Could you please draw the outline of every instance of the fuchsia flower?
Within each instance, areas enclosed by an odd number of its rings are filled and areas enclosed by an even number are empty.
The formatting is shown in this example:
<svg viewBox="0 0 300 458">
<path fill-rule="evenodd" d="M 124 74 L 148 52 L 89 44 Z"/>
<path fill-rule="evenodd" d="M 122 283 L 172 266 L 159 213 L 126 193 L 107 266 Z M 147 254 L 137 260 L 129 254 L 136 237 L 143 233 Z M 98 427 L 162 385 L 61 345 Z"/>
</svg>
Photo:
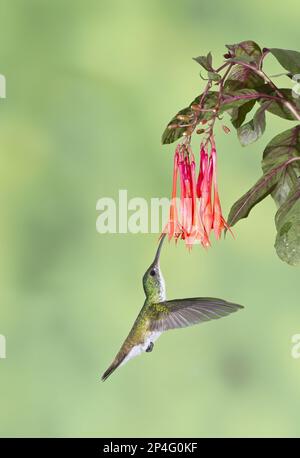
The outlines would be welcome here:
<svg viewBox="0 0 300 458">
<path fill-rule="evenodd" d="M 223 216 L 218 192 L 217 179 L 217 155 L 214 140 L 212 144 L 211 156 L 213 167 L 214 172 L 213 176 L 214 184 L 214 203 L 213 212 L 214 216 L 213 221 L 213 229 L 217 240 L 220 239 L 222 231 L 227 228 L 232 234 L 232 232 L 230 228 Z"/>
<path fill-rule="evenodd" d="M 174 157 L 173 178 L 172 193 L 172 197 L 170 206 L 169 221 L 164 231 L 168 234 L 169 241 L 173 236 L 176 241 L 182 232 L 182 228 L 178 218 L 177 201 L 176 203 L 177 195 L 177 179 L 178 173 L 179 155 L 178 148 L 177 146 Z"/>
<path fill-rule="evenodd" d="M 217 168 L 217 155 L 213 136 L 209 140 L 209 150 L 207 144 L 202 144 L 200 150 L 200 161 L 198 178 L 196 183 L 196 166 L 194 156 L 190 146 L 185 144 L 179 144 L 175 150 L 174 160 L 172 196 L 170 210 L 169 221 L 163 232 L 168 234 L 169 241 L 173 238 L 177 241 L 180 238 L 184 240 L 189 250 L 194 243 L 200 243 L 205 247 L 210 246 L 210 234 L 213 229 L 216 239 L 220 238 L 222 232 L 225 228 L 230 229 L 223 216 L 218 192 L 216 166 Z M 177 197 L 177 188 L 178 172 L 179 170 L 180 192 L 180 203 L 178 212 Z"/>
</svg>

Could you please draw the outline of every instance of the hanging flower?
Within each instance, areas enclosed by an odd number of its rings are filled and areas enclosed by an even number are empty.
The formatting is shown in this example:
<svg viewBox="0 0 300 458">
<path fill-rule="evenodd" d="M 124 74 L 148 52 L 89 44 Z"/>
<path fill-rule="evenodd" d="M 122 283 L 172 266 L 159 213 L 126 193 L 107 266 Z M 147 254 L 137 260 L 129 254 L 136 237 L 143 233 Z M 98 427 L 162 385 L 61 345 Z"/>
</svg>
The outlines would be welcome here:
<svg viewBox="0 0 300 458">
<path fill-rule="evenodd" d="M 164 231 L 168 234 L 169 241 L 174 237 L 176 241 L 181 234 L 182 230 L 178 217 L 177 202 L 176 203 L 177 197 L 177 181 L 178 171 L 179 157 L 178 146 L 175 152 L 174 159 L 173 176 L 172 195 L 170 207 L 169 217 L 169 221 Z"/>
<path fill-rule="evenodd" d="M 220 239 L 222 231 L 225 229 L 229 230 L 233 236 L 231 229 L 224 218 L 222 214 L 221 204 L 218 192 L 217 177 L 217 154 L 214 142 L 212 138 L 212 146 L 211 155 L 213 166 L 213 174 L 214 194 L 213 217 L 213 229 L 217 240 Z"/>
<path fill-rule="evenodd" d="M 194 155 L 190 146 L 184 143 L 177 145 L 174 157 L 172 196 L 169 217 L 169 221 L 163 232 L 168 234 L 169 240 L 173 238 L 177 241 L 180 238 L 184 240 L 189 249 L 196 243 L 200 243 L 205 247 L 210 246 L 210 237 L 211 231 L 214 231 L 216 239 L 220 238 L 222 232 L 225 228 L 230 229 L 223 216 L 222 213 L 217 183 L 217 155 L 213 136 L 211 136 L 207 142 L 200 147 L 200 160 L 198 177 L 196 182 L 196 167 Z M 178 173 L 179 171 L 180 195 L 180 203 L 178 207 L 177 189 Z"/>
</svg>

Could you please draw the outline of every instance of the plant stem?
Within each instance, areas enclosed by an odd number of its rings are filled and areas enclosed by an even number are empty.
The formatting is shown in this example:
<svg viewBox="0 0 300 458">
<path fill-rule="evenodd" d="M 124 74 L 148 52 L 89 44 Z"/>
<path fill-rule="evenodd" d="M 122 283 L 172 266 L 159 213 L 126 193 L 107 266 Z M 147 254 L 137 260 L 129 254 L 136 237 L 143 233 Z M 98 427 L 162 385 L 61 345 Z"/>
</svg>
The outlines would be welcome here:
<svg viewBox="0 0 300 458">
<path fill-rule="evenodd" d="M 218 98 L 218 102 L 217 106 L 213 109 L 202 109 L 203 104 L 208 93 L 212 86 L 213 82 L 211 79 L 207 83 L 200 100 L 198 105 L 199 107 L 199 111 L 208 112 L 210 111 L 215 112 L 215 116 L 213 117 L 212 122 L 208 131 L 211 132 L 220 107 L 221 101 L 222 92 L 224 81 L 228 74 L 233 64 L 226 62 L 220 66 L 220 67 L 214 71 L 218 73 L 228 67 L 226 71 L 221 79 L 218 83 L 220 87 Z M 189 145 L 191 141 L 191 137 L 195 129 L 198 124 L 198 117 L 195 111 L 193 122 L 189 125 L 183 126 L 180 127 L 190 127 L 189 132 L 184 141 L 184 145 Z"/>
<path fill-rule="evenodd" d="M 246 68 L 250 69 L 263 79 L 265 82 L 269 84 L 277 95 L 281 102 L 290 112 L 296 120 L 300 121 L 300 114 L 295 107 L 291 102 L 287 100 L 274 83 L 265 73 L 264 71 L 244 62 L 239 62 L 239 61 L 235 64 L 241 65 Z"/>
<path fill-rule="evenodd" d="M 230 63 L 226 71 L 223 76 L 220 80 L 218 84 L 219 84 L 219 87 L 218 100 L 217 104 L 215 108 L 215 114 L 212 119 L 210 123 L 209 128 L 207 132 L 207 138 L 204 144 L 206 146 L 213 134 L 213 131 L 216 119 L 218 116 L 220 109 L 221 106 L 223 93 L 224 83 L 232 67 L 232 63 Z M 220 71 L 220 69 L 217 70 Z"/>
</svg>

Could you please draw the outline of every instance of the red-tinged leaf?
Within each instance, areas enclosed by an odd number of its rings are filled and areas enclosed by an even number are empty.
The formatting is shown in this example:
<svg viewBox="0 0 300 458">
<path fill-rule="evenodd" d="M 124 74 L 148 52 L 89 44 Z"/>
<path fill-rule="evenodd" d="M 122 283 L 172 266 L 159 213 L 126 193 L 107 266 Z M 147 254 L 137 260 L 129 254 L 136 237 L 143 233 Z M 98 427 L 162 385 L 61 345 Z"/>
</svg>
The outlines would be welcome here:
<svg viewBox="0 0 300 458">
<path fill-rule="evenodd" d="M 236 129 L 240 127 L 243 123 L 245 120 L 247 115 L 253 108 L 256 102 L 255 98 L 252 100 L 248 101 L 244 104 L 242 106 L 233 108 L 230 113 L 231 117 L 231 121 L 233 125 Z"/>
<path fill-rule="evenodd" d="M 253 41 L 249 40 L 235 44 L 231 45 L 226 45 L 229 51 L 230 57 L 231 58 L 239 58 L 249 62 L 253 62 L 257 63 L 261 60 L 262 53 L 261 49 L 258 44 Z"/>
<path fill-rule="evenodd" d="M 300 185 L 299 181 L 300 173 L 300 126 L 297 126 L 276 136 L 267 146 L 264 152 L 262 165 L 265 172 L 279 166 L 282 162 L 286 164 L 284 171 L 279 178 L 272 192 L 272 196 L 278 208 L 275 219 L 277 231 L 277 235 L 275 243 L 275 247 L 278 255 L 281 259 L 289 264 L 294 265 L 300 263 Z"/>
<path fill-rule="evenodd" d="M 279 100 L 273 100 L 268 106 L 267 111 L 282 118 L 295 121 L 295 119 L 293 115 L 287 107 L 286 107 L 284 103 Z M 286 100 L 292 103 L 296 109 L 300 112 L 300 99 L 294 97 L 293 94 L 292 89 L 286 88 L 280 88 L 280 93 L 284 96 L 285 100 Z M 270 95 L 276 96 L 277 94 L 273 91 Z"/>
<path fill-rule="evenodd" d="M 266 172 L 280 164 L 285 161 L 296 158 L 300 158 L 300 125 L 298 125 L 281 133 L 277 135 L 269 142 L 264 151 L 263 156 L 262 167 L 264 172 Z M 296 162 L 292 164 L 296 164 Z"/>
<path fill-rule="evenodd" d="M 263 95 L 254 89 L 246 89 L 248 88 L 234 91 L 226 91 L 222 99 L 221 106 L 221 112 L 227 111 L 231 109 L 240 107 L 248 102 L 252 100 L 256 100 L 260 99 Z"/>
<path fill-rule="evenodd" d="M 300 125 L 281 133 L 273 138 L 266 147 L 263 154 L 262 166 L 264 173 L 266 173 L 284 162 L 290 161 L 289 164 L 277 185 L 272 192 L 272 196 L 277 206 L 281 206 L 287 199 L 291 192 L 299 182 L 300 170 L 300 144 Z"/>
<path fill-rule="evenodd" d="M 272 102 L 268 101 L 263 104 L 256 112 L 253 119 L 243 125 L 237 129 L 237 134 L 240 142 L 242 146 L 246 146 L 258 140 L 263 134 L 265 130 L 266 124 L 265 112 L 268 107 Z"/>
<path fill-rule="evenodd" d="M 240 89 L 247 88 L 251 89 L 260 87 L 264 84 L 264 80 L 252 70 L 247 67 L 238 64 L 234 65 L 228 76 L 228 77 L 224 86 L 225 90 L 232 91 Z"/>
<path fill-rule="evenodd" d="M 251 69 L 242 65 L 233 65 L 225 84 L 225 89 L 230 90 L 236 90 L 244 88 L 257 88 L 264 84 L 264 80 Z M 260 47 L 254 42 L 249 40 L 233 45 L 227 45 L 229 52 L 228 60 L 233 63 L 240 61 L 248 64 L 252 64 L 257 67 L 262 55 Z"/>
<path fill-rule="evenodd" d="M 282 163 L 262 176 L 253 187 L 236 202 L 232 207 L 229 214 L 227 221 L 229 226 L 233 226 L 240 220 L 247 217 L 253 207 L 271 193 L 274 188 L 278 182 L 279 179 L 286 166 L 286 163 Z"/>
<path fill-rule="evenodd" d="M 277 235 L 275 243 L 275 248 L 280 259 L 291 265 L 295 265 L 300 263 L 300 185 L 298 184 L 290 194 L 288 199 L 286 201 L 278 210 L 275 216 L 275 220 L 277 231 Z"/>
</svg>

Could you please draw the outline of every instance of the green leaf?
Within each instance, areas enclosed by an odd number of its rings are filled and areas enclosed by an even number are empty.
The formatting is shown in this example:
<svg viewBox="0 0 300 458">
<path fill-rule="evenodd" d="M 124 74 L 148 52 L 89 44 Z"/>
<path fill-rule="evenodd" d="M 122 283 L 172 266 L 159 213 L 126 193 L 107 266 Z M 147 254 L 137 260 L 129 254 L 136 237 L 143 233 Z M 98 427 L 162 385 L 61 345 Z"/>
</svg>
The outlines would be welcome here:
<svg viewBox="0 0 300 458">
<path fill-rule="evenodd" d="M 282 66 L 284 68 L 290 72 L 294 75 L 300 73 L 300 52 L 290 50 L 275 48 L 270 48 L 269 50 L 272 54 Z"/>
<path fill-rule="evenodd" d="M 263 154 L 262 166 L 264 173 L 265 173 L 277 166 L 288 161 L 292 161 L 294 162 L 290 162 L 277 185 L 272 192 L 272 196 L 277 206 L 281 206 L 287 199 L 291 192 L 298 183 L 298 178 L 300 175 L 300 161 L 294 161 L 293 160 L 300 157 L 300 125 L 283 132 L 273 138 L 266 147 Z"/>
<path fill-rule="evenodd" d="M 248 101 L 244 104 L 242 106 L 233 108 L 230 113 L 231 117 L 231 121 L 233 125 L 236 129 L 240 127 L 243 123 L 247 115 L 252 109 L 254 106 L 256 102 L 255 98 L 254 100 L 250 100 Z"/>
<path fill-rule="evenodd" d="M 255 126 L 256 124 L 256 128 L 257 132 L 259 130 L 260 132 L 259 137 L 264 133 L 266 126 L 266 121 L 265 112 L 268 108 L 270 104 L 270 101 L 266 102 L 256 111 L 256 112 L 253 119 Z"/>
<path fill-rule="evenodd" d="M 278 210 L 275 217 L 275 221 L 277 230 L 277 235 L 275 243 L 275 248 L 279 257 L 284 261 L 291 265 L 295 265 L 300 263 L 300 185 L 298 185 L 287 200 Z"/>
<path fill-rule="evenodd" d="M 162 144 L 170 144 L 181 138 L 184 134 L 188 132 L 189 126 L 194 119 L 198 122 L 211 119 L 214 113 L 211 111 L 199 111 L 199 104 L 202 98 L 202 94 L 193 100 L 189 106 L 181 110 L 172 118 L 167 127 L 163 133 L 162 138 Z M 218 98 L 218 92 L 211 91 L 206 94 L 205 100 L 204 98 L 202 109 L 209 110 L 214 108 L 216 106 Z M 183 116 L 183 117 L 187 119 L 179 119 Z"/>
<path fill-rule="evenodd" d="M 208 56 L 199 56 L 192 59 L 194 60 L 198 63 L 206 70 L 210 72 L 213 72 L 212 63 L 212 56 L 210 52 L 206 55 Z"/>
<path fill-rule="evenodd" d="M 270 102 L 267 102 L 261 106 L 254 115 L 253 119 L 243 125 L 237 129 L 237 134 L 240 142 L 242 146 L 246 146 L 258 140 L 263 134 L 266 126 L 265 111 L 267 107 Z"/>
<path fill-rule="evenodd" d="M 282 165 L 270 170 L 259 179 L 254 186 L 237 201 L 235 203 L 232 207 L 229 214 L 227 222 L 229 226 L 233 226 L 240 220 L 247 217 L 253 207 L 271 193 L 276 185 L 286 165 L 282 164 Z"/>
<path fill-rule="evenodd" d="M 294 265 L 300 262 L 300 185 L 299 181 L 300 173 L 300 125 L 299 125 L 276 136 L 267 146 L 264 152 L 262 164 L 264 174 L 260 180 L 243 196 L 234 204 L 228 217 L 228 224 L 232 226 L 241 219 L 247 217 L 253 207 L 270 193 L 279 207 L 275 218 L 277 233 L 275 247 L 279 257 L 288 263 Z"/>
<path fill-rule="evenodd" d="M 254 123 L 253 119 L 243 125 L 239 128 L 237 130 L 237 135 L 240 142 L 242 146 L 246 146 L 256 141 L 259 137 L 259 135 L 257 131 L 256 132 L 256 127 Z"/>
<path fill-rule="evenodd" d="M 176 116 L 173 117 L 164 131 L 162 137 L 162 144 L 170 144 L 174 142 L 178 139 L 181 138 L 186 130 L 186 127 L 179 127 L 184 123 L 182 123 L 178 120 L 177 116 L 181 115 L 185 115 L 189 116 L 191 115 L 191 111 L 189 107 L 188 107 L 179 111 Z"/>
<path fill-rule="evenodd" d="M 266 147 L 263 156 L 262 166 L 265 173 L 272 169 L 286 163 L 284 171 L 277 182 L 271 194 L 278 208 L 275 220 L 277 231 L 275 246 L 278 256 L 286 262 L 293 265 L 300 262 L 300 213 L 299 196 L 300 158 L 300 125 L 299 125 L 276 136 Z"/>
<path fill-rule="evenodd" d="M 282 102 L 278 100 L 279 101 L 272 101 L 269 105 L 267 109 L 270 113 L 274 114 L 282 118 L 295 121 L 294 117 L 290 111 Z M 299 98 L 295 98 L 293 95 L 292 89 L 284 88 L 280 88 L 279 90 L 286 100 L 291 102 L 299 112 L 300 114 L 300 100 Z M 270 94 L 276 96 L 276 92 L 273 92 Z"/>
<path fill-rule="evenodd" d="M 215 72 L 208 72 L 208 78 L 213 81 L 220 81 L 221 77 L 222 76 Z"/>
</svg>

